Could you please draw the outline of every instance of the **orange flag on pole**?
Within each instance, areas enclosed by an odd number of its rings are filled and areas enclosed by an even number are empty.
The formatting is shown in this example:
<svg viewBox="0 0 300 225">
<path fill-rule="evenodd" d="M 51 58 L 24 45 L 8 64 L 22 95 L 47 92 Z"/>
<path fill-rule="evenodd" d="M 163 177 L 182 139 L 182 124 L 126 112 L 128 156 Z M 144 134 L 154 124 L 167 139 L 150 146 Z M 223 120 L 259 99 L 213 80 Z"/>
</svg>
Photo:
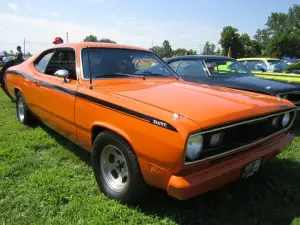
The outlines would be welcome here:
<svg viewBox="0 0 300 225">
<path fill-rule="evenodd" d="M 229 47 L 228 50 L 228 57 L 231 57 L 231 47 Z"/>
</svg>

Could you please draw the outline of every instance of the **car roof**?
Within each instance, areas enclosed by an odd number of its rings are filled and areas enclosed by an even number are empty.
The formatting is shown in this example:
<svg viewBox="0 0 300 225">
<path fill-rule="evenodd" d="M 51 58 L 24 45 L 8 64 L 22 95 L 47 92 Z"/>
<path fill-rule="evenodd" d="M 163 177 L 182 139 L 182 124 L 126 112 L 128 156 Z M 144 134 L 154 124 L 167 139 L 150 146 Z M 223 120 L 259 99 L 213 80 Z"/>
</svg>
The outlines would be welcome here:
<svg viewBox="0 0 300 225">
<path fill-rule="evenodd" d="M 139 47 L 128 45 L 117 44 L 111 43 L 91 42 L 79 42 L 77 43 L 66 43 L 55 45 L 53 48 L 69 47 L 74 48 L 84 48 L 89 47 L 110 48 L 128 49 L 135 50 L 139 50 L 152 52 L 148 49 Z"/>
<path fill-rule="evenodd" d="M 265 57 L 253 57 L 251 58 L 241 58 L 237 59 L 238 61 L 241 60 L 280 60 L 280 59 L 268 57 L 263 58 Z"/>
<path fill-rule="evenodd" d="M 171 58 L 167 58 L 165 61 L 179 60 L 190 59 L 188 60 L 194 59 L 198 59 L 202 60 L 209 59 L 235 59 L 230 57 L 224 56 L 208 55 L 186 55 L 184 56 L 176 56 Z"/>
</svg>

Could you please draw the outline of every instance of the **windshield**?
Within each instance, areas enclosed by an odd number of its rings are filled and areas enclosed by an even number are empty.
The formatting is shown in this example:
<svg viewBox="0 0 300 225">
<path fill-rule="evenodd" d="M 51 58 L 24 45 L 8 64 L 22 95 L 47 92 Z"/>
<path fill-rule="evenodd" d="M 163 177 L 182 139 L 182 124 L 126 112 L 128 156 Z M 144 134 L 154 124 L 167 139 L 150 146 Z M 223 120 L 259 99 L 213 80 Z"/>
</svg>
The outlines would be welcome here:
<svg viewBox="0 0 300 225">
<path fill-rule="evenodd" d="M 282 60 L 267 60 L 267 61 L 274 71 L 275 72 L 279 72 L 283 70 L 289 66 L 287 63 Z"/>
<path fill-rule="evenodd" d="M 252 73 L 245 67 L 238 62 L 238 61 L 230 59 L 205 59 L 204 62 L 210 74 L 211 75 L 215 76 L 216 75 L 252 75 Z"/>
<path fill-rule="evenodd" d="M 146 76 L 167 77 L 178 77 L 174 71 L 162 60 L 154 54 L 155 53 L 139 50 L 124 49 L 104 48 L 84 48 L 82 52 L 83 74 L 84 78 L 89 79 L 90 77 L 90 70 L 91 72 L 92 78 L 110 78 L 114 77 L 123 78 L 136 77 L 134 76 L 122 76 L 122 74 Z"/>
</svg>

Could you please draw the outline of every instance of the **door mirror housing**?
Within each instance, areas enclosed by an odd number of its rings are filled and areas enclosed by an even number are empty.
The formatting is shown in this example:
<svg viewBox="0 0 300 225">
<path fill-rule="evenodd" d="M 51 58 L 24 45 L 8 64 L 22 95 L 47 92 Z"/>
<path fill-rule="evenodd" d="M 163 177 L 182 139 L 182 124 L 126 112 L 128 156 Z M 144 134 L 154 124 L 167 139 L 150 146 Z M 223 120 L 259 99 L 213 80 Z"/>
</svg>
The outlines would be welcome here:
<svg viewBox="0 0 300 225">
<path fill-rule="evenodd" d="M 56 76 L 64 79 L 65 82 L 67 82 L 66 78 L 67 80 L 67 78 L 70 74 L 68 70 L 62 69 L 61 70 L 57 70 L 54 74 L 54 76 Z"/>
<path fill-rule="evenodd" d="M 53 74 L 56 76 L 62 78 L 67 78 L 69 75 L 69 71 L 64 69 L 60 69 L 62 70 L 58 70 Z"/>
</svg>

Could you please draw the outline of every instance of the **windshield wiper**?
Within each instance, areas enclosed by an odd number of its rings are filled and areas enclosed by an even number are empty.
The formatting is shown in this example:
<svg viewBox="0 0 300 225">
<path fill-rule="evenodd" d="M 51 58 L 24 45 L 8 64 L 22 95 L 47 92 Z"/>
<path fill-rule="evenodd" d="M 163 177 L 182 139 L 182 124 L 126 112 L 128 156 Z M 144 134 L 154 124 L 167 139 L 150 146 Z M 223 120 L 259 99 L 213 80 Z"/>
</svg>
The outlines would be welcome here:
<svg viewBox="0 0 300 225">
<path fill-rule="evenodd" d="M 153 73 L 150 71 L 145 71 L 140 74 L 147 74 L 147 76 L 159 76 L 168 77 L 172 77 L 173 79 L 173 77 L 177 79 L 178 81 L 178 77 L 176 77 L 168 75 L 157 73 Z"/>
<path fill-rule="evenodd" d="M 108 74 L 99 75 L 92 78 L 100 78 L 105 77 L 103 78 L 110 77 L 120 76 L 135 77 L 145 79 L 145 77 L 143 76 L 131 74 L 119 73 L 106 73 Z"/>
</svg>

